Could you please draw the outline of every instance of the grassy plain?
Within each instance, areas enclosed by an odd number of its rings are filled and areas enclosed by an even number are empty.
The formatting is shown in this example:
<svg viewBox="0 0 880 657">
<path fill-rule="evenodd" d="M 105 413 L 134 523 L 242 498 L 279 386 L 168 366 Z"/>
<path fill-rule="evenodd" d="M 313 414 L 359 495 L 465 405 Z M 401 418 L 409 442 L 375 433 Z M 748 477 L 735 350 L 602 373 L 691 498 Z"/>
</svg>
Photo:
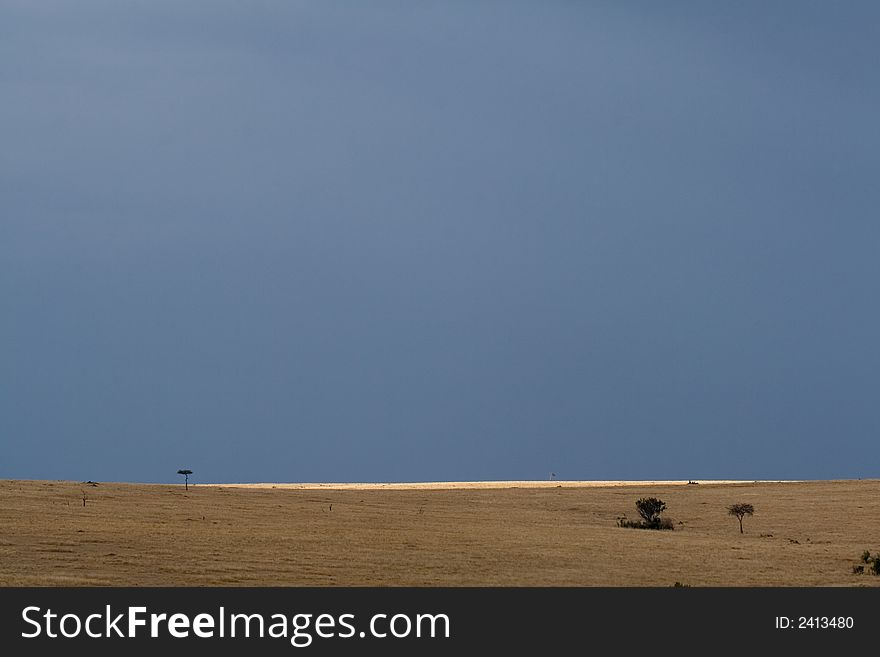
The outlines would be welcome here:
<svg viewBox="0 0 880 657">
<path fill-rule="evenodd" d="M 632 586 L 670 586 L 676 582 L 697 586 L 879 586 L 880 577 L 851 573 L 863 550 L 880 551 L 880 480 L 677 484 L 667 482 L 593 485 L 574 482 L 517 483 L 488 486 L 388 486 L 270 485 L 254 486 L 174 485 L 0 480 L 0 585 L 158 585 L 203 586 L 255 585 Z M 674 532 L 618 528 L 617 516 L 636 517 L 635 500 L 648 495 L 662 498 L 675 525 Z M 734 502 L 751 502 L 757 512 L 744 520 L 745 535 L 725 507 Z"/>
</svg>

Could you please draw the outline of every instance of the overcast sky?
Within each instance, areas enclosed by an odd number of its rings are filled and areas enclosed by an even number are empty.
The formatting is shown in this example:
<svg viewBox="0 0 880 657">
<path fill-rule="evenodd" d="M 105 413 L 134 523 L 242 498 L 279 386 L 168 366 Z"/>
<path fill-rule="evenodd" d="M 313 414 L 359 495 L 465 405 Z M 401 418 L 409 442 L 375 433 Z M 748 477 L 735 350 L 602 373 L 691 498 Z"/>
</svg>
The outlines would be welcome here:
<svg viewBox="0 0 880 657">
<path fill-rule="evenodd" d="M 559 479 L 854 478 L 880 475 L 880 78 L 879 5 L 874 2 L 240 2 L 4 0 L 0 13 L 0 477 L 174 482 L 177 468 L 192 468 L 195 481 L 393 481 L 499 479 Z"/>
</svg>

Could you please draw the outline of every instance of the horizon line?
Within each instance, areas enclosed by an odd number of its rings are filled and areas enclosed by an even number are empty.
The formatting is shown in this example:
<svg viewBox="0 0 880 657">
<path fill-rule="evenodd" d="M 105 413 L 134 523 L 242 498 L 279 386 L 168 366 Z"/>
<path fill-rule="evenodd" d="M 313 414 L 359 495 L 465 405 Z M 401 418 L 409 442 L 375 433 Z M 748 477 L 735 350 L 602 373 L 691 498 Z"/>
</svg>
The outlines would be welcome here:
<svg viewBox="0 0 880 657">
<path fill-rule="evenodd" d="M 683 480 L 679 479 L 653 480 L 560 480 L 556 479 L 536 480 L 479 480 L 457 481 L 417 481 L 349 482 L 189 482 L 190 487 L 259 489 L 318 490 L 439 490 L 472 489 L 539 488 L 580 488 L 646 486 L 732 485 L 751 484 L 768 484 L 872 481 L 872 479 L 857 478 L 853 479 L 699 479 Z M 79 484 L 110 484 L 156 486 L 181 486 L 185 482 L 85 481 L 58 479 L 0 479 L 6 482 L 43 482 Z"/>
</svg>

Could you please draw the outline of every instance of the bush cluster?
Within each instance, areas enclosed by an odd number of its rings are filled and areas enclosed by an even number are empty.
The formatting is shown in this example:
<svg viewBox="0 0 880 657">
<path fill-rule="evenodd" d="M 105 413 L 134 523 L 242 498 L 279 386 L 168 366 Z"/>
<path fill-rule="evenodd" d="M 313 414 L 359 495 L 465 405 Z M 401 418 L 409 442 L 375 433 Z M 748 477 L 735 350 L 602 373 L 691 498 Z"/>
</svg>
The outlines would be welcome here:
<svg viewBox="0 0 880 657">
<path fill-rule="evenodd" d="M 862 574 L 866 572 L 866 567 L 873 575 L 880 576 L 880 552 L 873 556 L 869 550 L 865 550 L 860 557 L 860 564 L 853 566 L 853 574 Z"/>
<path fill-rule="evenodd" d="M 672 530 L 675 528 L 672 520 L 667 518 L 663 518 L 659 515 L 666 509 L 666 504 L 661 500 L 657 498 L 641 498 L 636 503 L 636 508 L 642 520 L 629 520 L 624 516 L 618 517 L 617 522 L 619 527 L 635 528 L 639 529 Z"/>
</svg>

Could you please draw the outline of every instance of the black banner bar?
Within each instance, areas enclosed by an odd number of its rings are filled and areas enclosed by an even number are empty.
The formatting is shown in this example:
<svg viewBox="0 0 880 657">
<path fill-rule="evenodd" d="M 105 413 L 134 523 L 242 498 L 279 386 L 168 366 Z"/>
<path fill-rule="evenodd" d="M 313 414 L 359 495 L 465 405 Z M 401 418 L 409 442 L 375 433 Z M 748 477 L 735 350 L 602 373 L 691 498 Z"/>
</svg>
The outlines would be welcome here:
<svg viewBox="0 0 880 657">
<path fill-rule="evenodd" d="M 875 635 L 879 594 L 877 588 L 831 589 L 773 588 L 683 588 L 654 589 L 608 588 L 0 588 L 0 646 L 6 654 L 74 648 L 95 656 L 161 650 L 163 655 L 192 655 L 194 650 L 210 650 L 212 654 L 290 654 L 339 655 L 344 654 L 439 655 L 462 650 L 540 651 L 581 649 L 590 653 L 600 646 L 614 646 L 628 654 L 635 649 L 712 650 L 725 646 L 769 654 L 769 650 L 851 650 L 868 646 Z"/>
</svg>

